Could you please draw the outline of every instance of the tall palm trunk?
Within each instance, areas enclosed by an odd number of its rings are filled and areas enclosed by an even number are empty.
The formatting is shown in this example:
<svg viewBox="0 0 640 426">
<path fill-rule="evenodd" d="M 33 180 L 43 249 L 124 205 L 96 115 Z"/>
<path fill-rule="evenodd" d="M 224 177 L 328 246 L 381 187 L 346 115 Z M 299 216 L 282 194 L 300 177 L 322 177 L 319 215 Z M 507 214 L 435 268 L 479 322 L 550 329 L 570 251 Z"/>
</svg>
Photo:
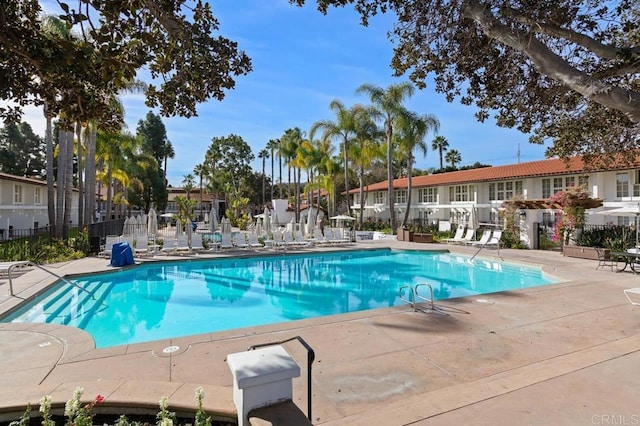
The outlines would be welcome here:
<svg viewBox="0 0 640 426">
<path fill-rule="evenodd" d="M 349 193 L 348 170 L 348 151 L 349 147 L 348 144 L 348 140 L 345 136 L 344 141 L 344 167 L 345 193 L 347 209 L 347 215 L 351 216 L 351 208 L 349 200 Z"/>
<path fill-rule="evenodd" d="M 393 129 L 390 116 L 389 118 L 388 116 L 385 127 L 387 140 L 387 166 L 388 188 L 388 202 L 390 213 L 390 222 L 392 235 L 395 235 L 396 231 L 396 224 L 393 179 L 393 143 L 392 139 Z"/>
<path fill-rule="evenodd" d="M 54 179 L 54 168 L 53 145 L 52 118 L 48 111 L 48 105 L 45 101 L 44 108 L 44 113 L 46 121 L 45 139 L 46 145 L 46 170 L 47 192 L 47 202 L 48 210 L 49 226 L 55 226 L 56 220 L 55 198 Z"/>
<path fill-rule="evenodd" d="M 359 225 L 361 231 L 363 228 L 364 206 L 364 175 L 365 171 L 363 166 L 360 167 L 359 186 L 359 194 L 360 206 Z"/>
<path fill-rule="evenodd" d="M 57 172 L 56 203 L 55 237 L 61 238 L 63 234 L 64 210 L 64 195 L 66 159 L 66 131 L 61 127 L 58 133 L 58 157 L 57 165 L 58 167 Z"/>
<path fill-rule="evenodd" d="M 73 185 L 73 157 L 74 135 L 72 127 L 70 132 L 66 132 L 66 156 L 63 158 L 66 163 L 65 169 L 64 188 L 64 193 L 63 238 L 68 238 L 71 224 L 71 215 L 73 207 L 72 203 Z"/>
<path fill-rule="evenodd" d="M 282 157 L 280 153 L 278 153 L 279 163 L 279 181 L 278 185 L 279 189 L 279 198 L 281 199 L 283 198 L 282 189 Z"/>
<path fill-rule="evenodd" d="M 107 178 L 106 183 L 107 181 L 106 187 L 107 186 L 106 217 L 107 221 L 112 219 L 113 190 L 113 186 L 114 184 L 112 174 L 113 176 L 113 170 L 111 162 L 107 162 Z"/>
<path fill-rule="evenodd" d="M 407 190 L 406 209 L 403 220 L 402 227 L 406 227 L 408 222 L 410 206 L 411 206 L 412 180 L 412 174 L 414 159 L 413 153 L 409 153 L 407 161 Z"/>
<path fill-rule="evenodd" d="M 94 125 L 89 126 L 85 135 L 86 152 L 85 171 L 85 175 L 86 179 L 85 184 L 86 188 L 85 201 L 85 208 L 84 212 L 85 216 L 84 224 L 90 224 L 95 222 L 95 198 L 96 176 L 96 164 L 95 160 L 96 148 L 96 127 L 94 122 Z"/>
<path fill-rule="evenodd" d="M 77 177 L 79 194 L 78 203 L 78 226 L 81 227 L 84 225 L 84 206 L 85 188 L 83 184 L 83 146 L 81 137 L 82 135 L 82 126 L 80 122 L 76 122 L 76 127 L 77 149 Z"/>
<path fill-rule="evenodd" d="M 274 192 L 274 187 L 275 183 L 274 178 L 274 151 L 275 150 L 271 149 L 271 182 L 270 199 L 273 200 Z"/>
</svg>

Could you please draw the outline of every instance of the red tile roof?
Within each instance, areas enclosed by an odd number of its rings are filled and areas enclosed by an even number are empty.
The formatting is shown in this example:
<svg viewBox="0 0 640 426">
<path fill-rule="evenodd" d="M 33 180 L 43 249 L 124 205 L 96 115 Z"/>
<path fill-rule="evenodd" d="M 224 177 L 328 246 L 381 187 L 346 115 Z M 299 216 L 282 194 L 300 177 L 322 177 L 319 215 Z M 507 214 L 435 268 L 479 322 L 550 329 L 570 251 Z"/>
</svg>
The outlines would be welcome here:
<svg viewBox="0 0 640 426">
<path fill-rule="evenodd" d="M 412 177 L 412 184 L 413 188 L 422 187 L 494 181 L 510 179 L 572 174 L 587 172 L 581 157 L 573 157 L 566 161 L 561 159 L 551 159 L 500 166 L 496 166 Z M 387 180 L 366 186 L 366 191 L 386 190 L 388 186 Z M 393 188 L 406 188 L 408 179 L 404 178 L 394 179 Z M 609 170 L 618 169 L 629 169 L 630 165 L 621 167 L 610 167 Z M 358 188 L 348 191 L 355 194 L 360 190 Z"/>
</svg>

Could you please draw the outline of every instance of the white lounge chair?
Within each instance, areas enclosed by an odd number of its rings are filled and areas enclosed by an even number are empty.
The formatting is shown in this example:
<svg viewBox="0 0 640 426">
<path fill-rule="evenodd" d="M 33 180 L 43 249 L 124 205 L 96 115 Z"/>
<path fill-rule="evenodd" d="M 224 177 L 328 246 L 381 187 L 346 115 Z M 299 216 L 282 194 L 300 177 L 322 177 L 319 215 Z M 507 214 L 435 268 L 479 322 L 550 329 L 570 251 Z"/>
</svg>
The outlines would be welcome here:
<svg viewBox="0 0 640 426">
<path fill-rule="evenodd" d="M 468 245 L 477 246 L 484 246 L 489 242 L 492 237 L 492 230 L 489 228 L 485 228 L 481 237 L 480 240 L 476 241 L 472 241 L 468 243 Z"/>
<path fill-rule="evenodd" d="M 246 249 L 250 248 L 247 242 L 246 235 L 243 231 L 238 234 L 236 234 L 235 241 L 235 246 L 239 248 Z"/>
<path fill-rule="evenodd" d="M 640 295 L 640 288 L 629 288 L 631 289 L 626 289 L 625 288 L 624 293 L 627 298 L 632 305 L 640 306 L 640 300 L 637 299 L 638 295 Z M 635 295 L 637 297 L 634 299 L 632 299 L 631 294 Z"/>
<path fill-rule="evenodd" d="M 247 243 L 250 248 L 263 248 L 265 244 L 262 244 L 259 242 L 257 234 L 254 232 L 249 232 L 248 235 L 248 241 Z"/>
<path fill-rule="evenodd" d="M 145 234 L 142 236 L 138 236 L 135 241 L 134 255 L 139 256 L 146 255 L 150 253 L 149 251 L 147 235 Z"/>
<path fill-rule="evenodd" d="M 105 245 L 103 249 L 98 254 L 99 257 L 111 257 L 111 252 L 114 244 L 120 242 L 120 237 L 116 235 L 107 235 L 105 239 Z"/>
<path fill-rule="evenodd" d="M 465 226 L 461 224 L 457 226 L 456 232 L 453 238 L 450 238 L 444 239 L 441 241 L 448 243 L 456 243 L 461 241 L 463 237 L 465 229 Z"/>
<path fill-rule="evenodd" d="M 475 229 L 468 228 L 464 236 L 461 240 L 454 242 L 457 244 L 461 244 L 465 245 L 469 243 L 473 242 L 473 238 L 475 237 Z"/>
<path fill-rule="evenodd" d="M 203 241 L 202 235 L 198 233 L 193 233 L 192 236 L 191 243 L 191 247 L 192 251 L 196 252 L 200 252 L 204 250 Z"/>
<path fill-rule="evenodd" d="M 485 245 L 485 247 L 494 247 L 499 248 L 502 234 L 502 230 L 500 229 L 495 229 L 492 234 L 491 238 Z"/>
<path fill-rule="evenodd" d="M 221 236 L 220 249 L 232 249 L 235 247 L 232 240 L 232 234 L 230 233 L 222 233 Z"/>
<path fill-rule="evenodd" d="M 33 265 L 30 261 L 10 261 L 8 262 L 0 262 L 0 275 L 7 275 L 9 283 L 10 289 L 10 293 L 13 297 L 14 294 L 13 289 L 13 281 L 12 283 L 13 273 L 17 270 L 22 270 Z"/>
</svg>

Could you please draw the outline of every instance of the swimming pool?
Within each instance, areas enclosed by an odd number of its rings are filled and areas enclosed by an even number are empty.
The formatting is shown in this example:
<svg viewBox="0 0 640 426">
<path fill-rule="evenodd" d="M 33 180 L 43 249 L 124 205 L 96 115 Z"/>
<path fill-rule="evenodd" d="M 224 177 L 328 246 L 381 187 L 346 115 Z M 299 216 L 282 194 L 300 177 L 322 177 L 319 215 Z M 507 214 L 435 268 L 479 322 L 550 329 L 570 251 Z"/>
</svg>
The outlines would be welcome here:
<svg viewBox="0 0 640 426">
<path fill-rule="evenodd" d="M 220 259 L 166 262 L 151 262 L 131 268 L 72 279 L 73 286 L 61 281 L 1 321 L 54 323 L 77 327 L 86 331 L 94 337 L 97 347 L 107 347 L 281 322 L 406 304 L 399 297 L 399 286 L 427 283 L 432 284 L 436 300 L 544 285 L 559 281 L 545 274 L 538 268 L 514 263 L 493 261 L 442 252 L 432 252 L 382 249 L 372 250 Z"/>
</svg>

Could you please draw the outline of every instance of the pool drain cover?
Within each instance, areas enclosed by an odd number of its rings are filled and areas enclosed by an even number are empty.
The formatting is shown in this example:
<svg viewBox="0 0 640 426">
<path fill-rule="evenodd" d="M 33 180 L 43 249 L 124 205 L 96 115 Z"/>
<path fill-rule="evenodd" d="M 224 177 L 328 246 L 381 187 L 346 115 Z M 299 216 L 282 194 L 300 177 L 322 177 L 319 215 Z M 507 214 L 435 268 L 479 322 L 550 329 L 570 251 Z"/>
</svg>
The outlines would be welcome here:
<svg viewBox="0 0 640 426">
<path fill-rule="evenodd" d="M 163 353 L 168 354 L 173 353 L 179 350 L 181 348 L 178 346 L 167 346 L 169 347 L 165 347 L 162 351 Z"/>
</svg>

